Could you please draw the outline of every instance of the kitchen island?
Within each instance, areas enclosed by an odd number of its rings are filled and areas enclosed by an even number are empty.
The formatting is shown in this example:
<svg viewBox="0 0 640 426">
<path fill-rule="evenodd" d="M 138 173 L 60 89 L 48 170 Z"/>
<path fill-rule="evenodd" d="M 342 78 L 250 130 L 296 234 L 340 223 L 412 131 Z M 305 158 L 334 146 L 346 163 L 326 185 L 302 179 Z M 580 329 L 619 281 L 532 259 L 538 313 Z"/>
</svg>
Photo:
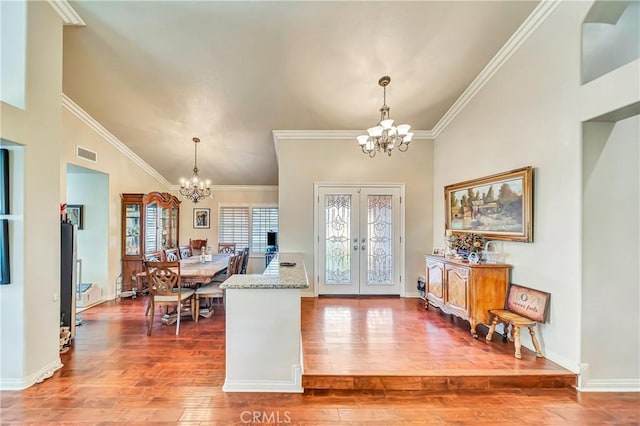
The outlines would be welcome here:
<svg viewBox="0 0 640 426">
<path fill-rule="evenodd" d="M 298 393 L 303 392 L 302 383 L 301 310 L 301 291 L 309 286 L 302 253 L 277 253 L 263 274 L 237 274 L 230 277 L 220 286 L 225 292 L 226 334 L 226 375 L 222 391 L 229 392 L 281 392 Z"/>
</svg>

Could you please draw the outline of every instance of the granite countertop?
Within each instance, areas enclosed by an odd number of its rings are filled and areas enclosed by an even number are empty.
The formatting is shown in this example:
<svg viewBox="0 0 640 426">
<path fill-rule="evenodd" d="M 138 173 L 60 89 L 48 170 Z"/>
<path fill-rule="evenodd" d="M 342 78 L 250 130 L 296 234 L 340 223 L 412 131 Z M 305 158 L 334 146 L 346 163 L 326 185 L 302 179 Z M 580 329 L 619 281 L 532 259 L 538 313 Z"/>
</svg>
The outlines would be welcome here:
<svg viewBox="0 0 640 426">
<path fill-rule="evenodd" d="M 236 274 L 231 276 L 219 286 L 223 289 L 303 289 L 309 287 L 308 279 L 304 263 L 303 256 L 301 253 L 277 253 L 263 274 Z M 295 263 L 295 266 L 280 266 L 284 263 Z"/>
</svg>

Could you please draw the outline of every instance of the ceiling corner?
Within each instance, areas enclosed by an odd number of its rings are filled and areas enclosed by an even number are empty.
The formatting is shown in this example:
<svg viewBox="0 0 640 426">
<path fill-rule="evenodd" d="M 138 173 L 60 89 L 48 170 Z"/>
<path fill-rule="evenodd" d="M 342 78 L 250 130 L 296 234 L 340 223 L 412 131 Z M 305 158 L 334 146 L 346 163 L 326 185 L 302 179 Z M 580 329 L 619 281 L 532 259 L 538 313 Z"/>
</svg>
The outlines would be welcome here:
<svg viewBox="0 0 640 426">
<path fill-rule="evenodd" d="M 62 18 L 64 25 L 73 26 L 86 26 L 86 24 L 79 15 L 72 7 L 67 0 L 48 0 L 48 2 L 60 17 Z"/>
</svg>

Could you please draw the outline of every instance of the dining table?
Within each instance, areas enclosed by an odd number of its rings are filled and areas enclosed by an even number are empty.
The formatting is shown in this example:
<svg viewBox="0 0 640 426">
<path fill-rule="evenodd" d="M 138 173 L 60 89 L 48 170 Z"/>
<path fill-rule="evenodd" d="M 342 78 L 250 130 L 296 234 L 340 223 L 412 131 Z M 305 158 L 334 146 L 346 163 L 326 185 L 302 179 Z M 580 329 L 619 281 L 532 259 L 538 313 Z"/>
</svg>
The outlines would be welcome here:
<svg viewBox="0 0 640 426">
<path fill-rule="evenodd" d="M 228 266 L 230 254 L 211 254 L 210 260 L 202 261 L 200 256 L 192 256 L 186 259 L 180 260 L 180 271 L 183 287 L 195 287 L 210 282 L 216 275 L 225 271 Z"/>
<path fill-rule="evenodd" d="M 199 255 L 180 260 L 180 272 L 182 283 L 182 287 L 195 288 L 208 283 L 217 275 L 226 271 L 229 262 L 230 254 L 212 254 L 209 260 L 203 261 Z M 136 274 L 136 278 L 146 283 L 147 276 L 145 270 Z"/>
</svg>

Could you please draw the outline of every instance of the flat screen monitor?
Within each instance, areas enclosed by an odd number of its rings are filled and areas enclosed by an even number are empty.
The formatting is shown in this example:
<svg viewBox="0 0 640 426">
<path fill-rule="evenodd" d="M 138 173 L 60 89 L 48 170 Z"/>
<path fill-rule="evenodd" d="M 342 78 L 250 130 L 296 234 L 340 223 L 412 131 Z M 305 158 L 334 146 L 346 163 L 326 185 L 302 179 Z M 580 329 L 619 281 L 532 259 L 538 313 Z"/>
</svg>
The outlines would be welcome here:
<svg viewBox="0 0 640 426">
<path fill-rule="evenodd" d="M 277 232 L 273 231 L 268 231 L 267 234 L 267 246 L 277 246 Z"/>
</svg>

